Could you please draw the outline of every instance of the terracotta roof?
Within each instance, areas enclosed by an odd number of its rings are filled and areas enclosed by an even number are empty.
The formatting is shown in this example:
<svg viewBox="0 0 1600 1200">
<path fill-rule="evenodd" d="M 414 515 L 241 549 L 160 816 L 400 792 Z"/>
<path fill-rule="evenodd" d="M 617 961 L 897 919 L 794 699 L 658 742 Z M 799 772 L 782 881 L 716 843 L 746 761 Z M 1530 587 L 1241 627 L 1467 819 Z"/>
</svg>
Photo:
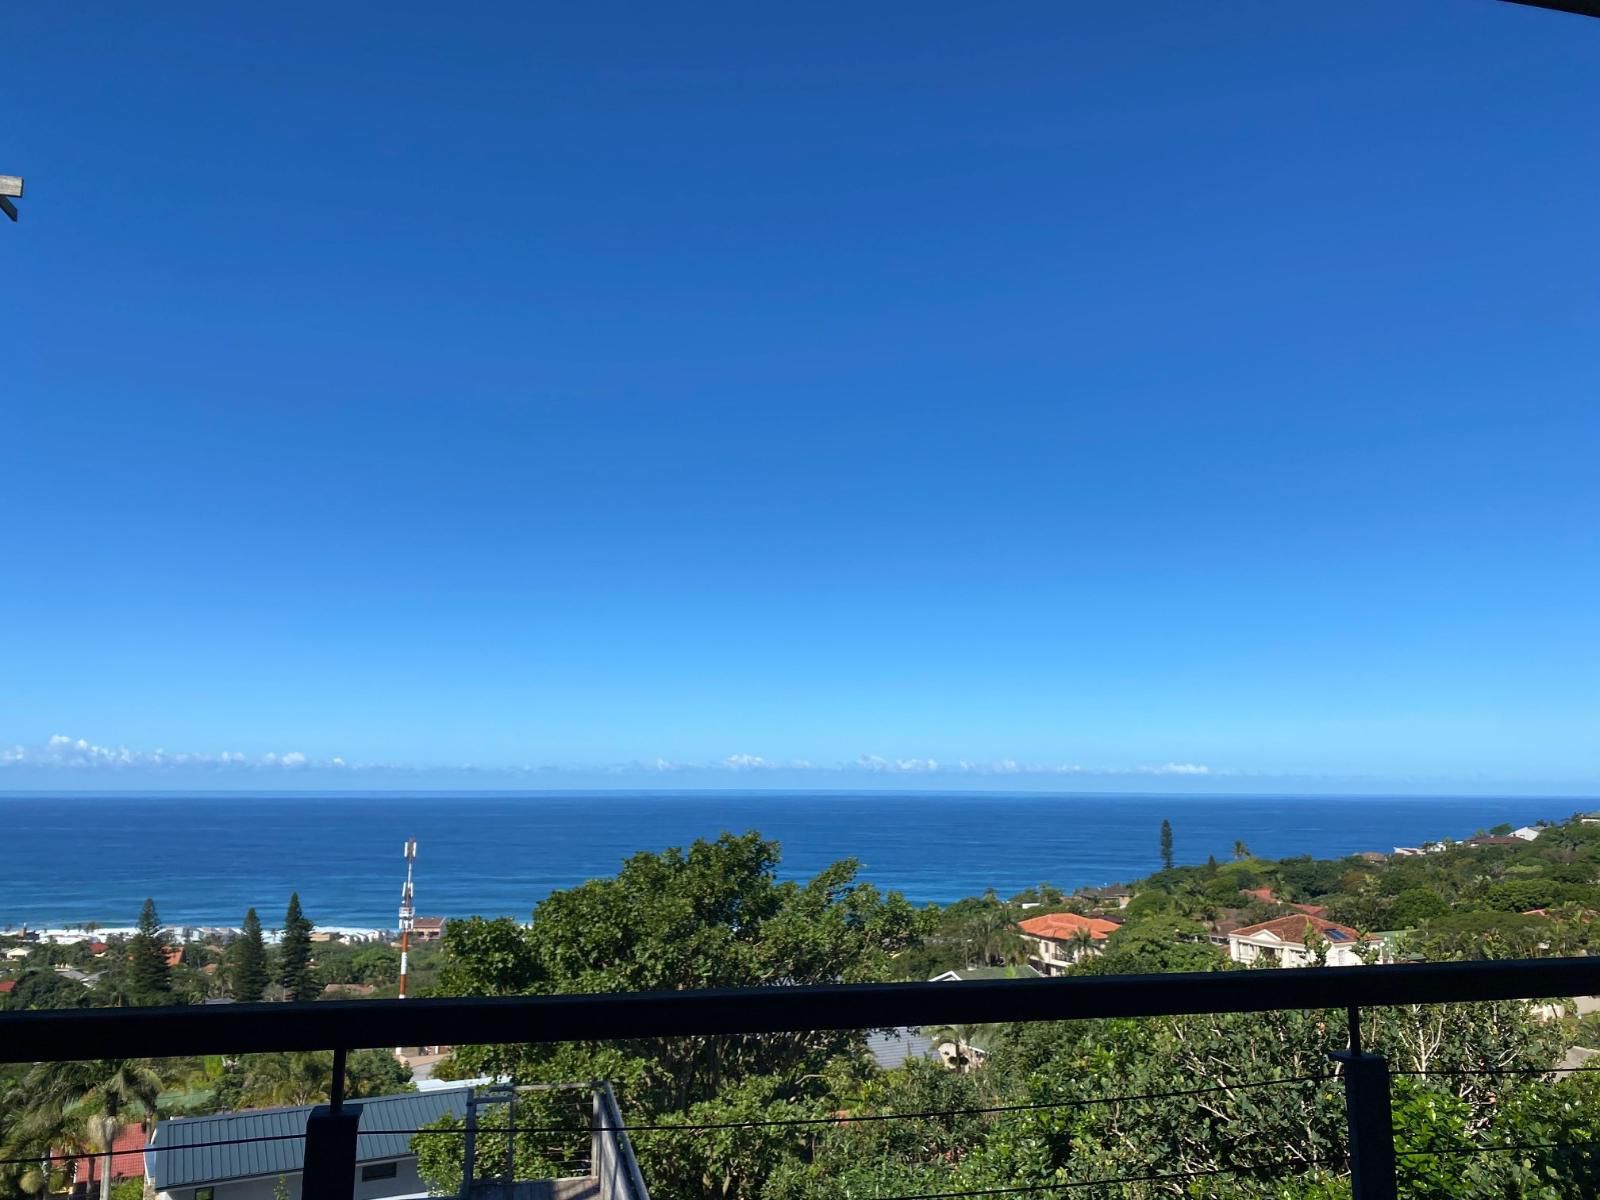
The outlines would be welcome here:
<svg viewBox="0 0 1600 1200">
<path fill-rule="evenodd" d="M 1116 923 L 1099 918 L 1087 917 L 1072 913 L 1052 913 L 1019 921 L 1018 926 L 1023 932 L 1032 936 L 1062 941 L 1069 941 L 1082 930 L 1087 930 L 1093 940 L 1100 941 L 1119 928 Z"/>
<path fill-rule="evenodd" d="M 115 1179 L 124 1178 L 140 1178 L 144 1176 L 144 1151 L 148 1140 L 141 1124 L 134 1123 L 121 1126 L 112 1143 L 111 1177 Z M 72 1165 L 76 1168 L 75 1181 L 91 1183 L 98 1180 L 105 1160 L 101 1155 L 79 1157 Z"/>
<path fill-rule="evenodd" d="M 1252 897 L 1264 903 L 1270 904 L 1276 902 L 1276 897 L 1270 887 L 1260 887 L 1252 889 L 1240 889 L 1244 894 Z"/>
<path fill-rule="evenodd" d="M 1327 910 L 1326 906 L 1306 904 L 1294 903 L 1288 906 L 1313 917 L 1323 917 Z"/>
<path fill-rule="evenodd" d="M 414 918 L 413 931 L 442 931 L 446 924 L 448 918 L 419 916 Z"/>
<path fill-rule="evenodd" d="M 173 947 L 165 949 L 166 962 L 169 967 L 175 967 L 181 965 L 183 957 L 183 951 L 182 947 Z"/>
<path fill-rule="evenodd" d="M 1231 937 L 1247 937 L 1262 933 L 1270 933 L 1283 942 L 1302 945 L 1311 931 L 1319 932 L 1327 941 L 1337 944 L 1352 944 L 1363 940 L 1357 930 L 1312 915 L 1297 913 L 1237 929 L 1231 932 Z M 1364 940 L 1377 940 L 1370 937 Z"/>
<path fill-rule="evenodd" d="M 15 989 L 17 982 L 14 978 L 5 980 L 0 980 L 0 994 L 6 994 L 11 993 Z"/>
</svg>

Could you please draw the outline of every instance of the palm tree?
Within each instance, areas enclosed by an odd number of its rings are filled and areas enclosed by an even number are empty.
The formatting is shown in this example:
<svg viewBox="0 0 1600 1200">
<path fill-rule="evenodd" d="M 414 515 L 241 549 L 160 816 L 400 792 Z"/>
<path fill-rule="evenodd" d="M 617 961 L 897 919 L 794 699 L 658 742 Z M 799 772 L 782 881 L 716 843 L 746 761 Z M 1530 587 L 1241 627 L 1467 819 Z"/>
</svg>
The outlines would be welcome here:
<svg viewBox="0 0 1600 1200">
<path fill-rule="evenodd" d="M 1069 954 L 1070 961 L 1077 962 L 1097 950 L 1096 942 L 1089 928 L 1080 928 L 1075 930 L 1068 942 Z"/>
<path fill-rule="evenodd" d="M 327 1099 L 332 1070 L 332 1056 L 326 1053 L 307 1051 L 255 1055 L 246 1060 L 243 1093 L 244 1102 L 250 1106 L 301 1105 L 314 1103 Z"/>
<path fill-rule="evenodd" d="M 77 1118 L 85 1118 L 89 1145 L 103 1155 L 101 1178 L 101 1200 L 110 1200 L 114 1141 L 126 1115 L 137 1113 L 147 1128 L 155 1116 L 163 1082 L 149 1059 L 106 1059 L 59 1063 L 37 1063 L 24 1078 L 20 1092 L 28 1098 L 29 1110 L 19 1123 L 19 1133 L 25 1138 L 54 1140 Z"/>
</svg>

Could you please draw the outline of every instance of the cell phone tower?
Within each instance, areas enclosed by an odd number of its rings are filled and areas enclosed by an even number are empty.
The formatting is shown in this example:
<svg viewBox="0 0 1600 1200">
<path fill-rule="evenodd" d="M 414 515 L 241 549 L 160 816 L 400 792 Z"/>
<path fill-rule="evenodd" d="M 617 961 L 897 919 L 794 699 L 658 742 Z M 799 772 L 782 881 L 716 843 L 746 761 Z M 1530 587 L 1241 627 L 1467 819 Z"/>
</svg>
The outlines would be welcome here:
<svg viewBox="0 0 1600 1200">
<path fill-rule="evenodd" d="M 406 874 L 399 907 L 399 925 L 401 941 L 401 952 L 399 972 L 398 998 L 406 998 L 407 989 L 409 939 L 414 923 L 413 882 L 413 866 L 416 855 L 416 839 L 408 839 L 404 845 L 404 856 L 406 864 Z"/>
</svg>

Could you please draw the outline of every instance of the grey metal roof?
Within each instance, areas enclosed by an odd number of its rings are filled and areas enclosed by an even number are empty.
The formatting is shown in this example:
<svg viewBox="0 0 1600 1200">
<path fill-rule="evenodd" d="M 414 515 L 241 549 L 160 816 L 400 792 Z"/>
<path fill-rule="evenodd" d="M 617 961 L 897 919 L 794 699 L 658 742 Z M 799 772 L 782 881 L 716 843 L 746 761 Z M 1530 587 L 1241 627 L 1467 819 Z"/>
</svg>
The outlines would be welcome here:
<svg viewBox="0 0 1600 1200">
<path fill-rule="evenodd" d="M 146 1172 L 157 1190 L 210 1185 L 227 1180 L 299 1173 L 303 1167 L 304 1143 L 300 1138 L 198 1147 L 194 1144 L 303 1133 L 313 1106 L 298 1106 L 159 1121 L 146 1153 Z M 465 1117 L 467 1088 L 364 1098 L 349 1103 L 361 1106 L 360 1131 L 421 1129 L 449 1113 Z M 357 1162 L 393 1159 L 411 1155 L 410 1135 L 398 1133 L 388 1136 L 362 1136 L 357 1139 Z M 196 1147 L 158 1151 L 156 1147 Z"/>
<path fill-rule="evenodd" d="M 895 1029 L 870 1032 L 867 1038 L 867 1051 L 881 1069 L 888 1070 L 902 1066 L 911 1059 L 932 1057 L 934 1053 L 932 1039 L 917 1029 L 903 1027 Z"/>
</svg>

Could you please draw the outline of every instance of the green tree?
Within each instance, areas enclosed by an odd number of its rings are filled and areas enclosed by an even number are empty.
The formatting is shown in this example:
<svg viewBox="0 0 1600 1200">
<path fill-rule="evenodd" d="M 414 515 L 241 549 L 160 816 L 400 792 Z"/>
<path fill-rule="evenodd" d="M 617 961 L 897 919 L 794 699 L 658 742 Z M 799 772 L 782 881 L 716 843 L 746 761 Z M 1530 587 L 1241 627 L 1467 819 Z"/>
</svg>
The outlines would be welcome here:
<svg viewBox="0 0 1600 1200">
<path fill-rule="evenodd" d="M 1161 861 L 1165 870 L 1172 870 L 1174 866 L 1173 839 L 1172 829 L 1169 820 L 1163 819 L 1161 824 L 1159 844 Z"/>
<path fill-rule="evenodd" d="M 312 954 L 310 936 L 314 927 L 312 922 L 303 915 L 297 891 L 291 895 L 286 912 L 279 951 L 278 981 L 291 1001 L 313 1000 L 320 991 L 311 961 Z"/>
<path fill-rule="evenodd" d="M 260 921 L 253 906 L 247 912 L 244 918 L 241 936 L 230 948 L 232 992 L 234 999 L 244 1002 L 259 1001 L 264 996 L 269 980 L 266 951 Z"/>
<path fill-rule="evenodd" d="M 777 880 L 778 846 L 752 833 L 629 858 L 617 876 L 554 893 L 539 903 L 527 931 L 504 922 L 452 921 L 446 933 L 445 989 L 470 995 L 512 991 L 581 993 L 878 981 L 893 978 L 893 956 L 916 944 L 926 922 L 903 898 L 857 882 L 855 861 L 837 862 L 806 883 Z M 524 1079 L 609 1078 L 622 1084 L 631 1111 L 682 1112 L 751 1075 L 773 1075 L 799 1096 L 834 1055 L 858 1052 L 865 1039 L 858 1031 L 820 1031 L 799 1034 L 673 1038 L 587 1046 L 463 1049 L 456 1053 L 469 1067 L 492 1073 L 509 1070 Z"/>
<path fill-rule="evenodd" d="M 156 1005 L 169 1001 L 172 992 L 171 971 L 167 961 L 168 949 L 160 934 L 161 927 L 153 899 L 147 899 L 142 908 L 137 932 L 128 942 L 128 989 L 137 1004 Z"/>
<path fill-rule="evenodd" d="M 1243 860 L 1247 859 L 1251 856 L 1249 848 L 1243 840 L 1236 840 L 1233 847 L 1233 856 L 1235 860 Z"/>
<path fill-rule="evenodd" d="M 37 1064 L 25 1075 L 19 1089 L 27 1104 L 27 1111 L 19 1123 L 18 1139 L 49 1147 L 75 1115 L 85 1117 L 90 1145 L 102 1155 L 100 1200 L 109 1200 L 111 1190 L 112 1150 L 117 1132 L 129 1117 L 139 1117 L 147 1126 L 155 1117 L 162 1081 L 150 1059 L 113 1059 Z"/>
</svg>

